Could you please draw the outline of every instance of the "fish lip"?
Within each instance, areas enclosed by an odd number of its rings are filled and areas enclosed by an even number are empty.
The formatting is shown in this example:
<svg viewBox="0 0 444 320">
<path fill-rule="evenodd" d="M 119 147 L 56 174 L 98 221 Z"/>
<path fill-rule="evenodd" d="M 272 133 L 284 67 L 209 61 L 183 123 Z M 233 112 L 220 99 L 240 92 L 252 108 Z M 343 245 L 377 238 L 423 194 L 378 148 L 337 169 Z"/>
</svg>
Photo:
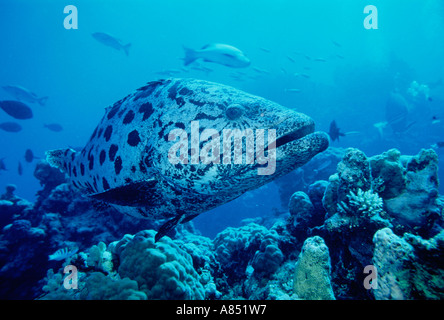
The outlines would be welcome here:
<svg viewBox="0 0 444 320">
<path fill-rule="evenodd" d="M 280 137 L 276 139 L 275 143 L 275 147 L 278 148 L 287 144 L 298 140 L 306 136 L 315 132 L 315 126 L 313 122 L 310 122 L 298 128 L 288 132 L 280 136 Z"/>
</svg>

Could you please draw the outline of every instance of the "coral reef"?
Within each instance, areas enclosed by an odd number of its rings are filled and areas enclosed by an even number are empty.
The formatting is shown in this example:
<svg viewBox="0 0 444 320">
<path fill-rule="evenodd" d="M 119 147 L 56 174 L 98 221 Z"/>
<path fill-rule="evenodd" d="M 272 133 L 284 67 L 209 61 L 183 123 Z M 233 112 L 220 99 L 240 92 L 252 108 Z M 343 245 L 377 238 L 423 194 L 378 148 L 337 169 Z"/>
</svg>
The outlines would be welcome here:
<svg viewBox="0 0 444 320">
<path fill-rule="evenodd" d="M 430 240 L 425 240 L 420 237 L 407 233 L 402 237 L 397 236 L 390 228 L 385 228 L 376 232 L 373 239 L 375 245 L 373 261 L 378 271 L 377 283 L 378 287 L 374 292 L 376 299 L 393 299 L 398 300 L 411 299 L 444 299 L 444 263 L 442 259 L 444 252 L 444 230 Z"/>
<path fill-rule="evenodd" d="M 332 289 L 330 275 L 331 267 L 328 247 L 326 245 L 323 239 L 318 236 L 305 239 L 303 246 L 295 267 L 294 276 L 294 292 L 299 298 L 309 300 L 334 300 L 335 298 Z"/>
<path fill-rule="evenodd" d="M 323 155 L 319 155 L 308 164 L 279 182 L 282 201 L 286 201 L 287 212 L 276 211 L 268 216 L 248 219 L 243 226 L 226 228 L 213 239 L 204 236 L 190 223 L 182 224 L 171 234 L 154 243 L 154 236 L 158 226 L 157 221 L 132 219 L 101 203 L 90 200 L 72 188 L 65 178 L 43 161 L 37 163 L 35 174 L 42 186 L 34 203 L 21 199 L 12 184 L 0 198 L 0 277 L 0 297 L 4 299 L 280 299 L 442 299 L 444 290 L 444 267 L 443 262 L 444 236 L 443 225 L 444 197 L 438 195 L 437 156 L 433 150 L 423 150 L 416 156 L 401 155 L 395 148 L 369 158 L 359 149 L 330 149 Z M 363 283 L 365 277 L 364 268 L 370 264 L 376 267 L 378 288 L 366 289 Z M 69 265 L 77 269 L 78 289 L 68 289 L 64 286 L 67 275 L 64 271 Z M 295 174 L 302 179 L 292 181 Z"/>
</svg>

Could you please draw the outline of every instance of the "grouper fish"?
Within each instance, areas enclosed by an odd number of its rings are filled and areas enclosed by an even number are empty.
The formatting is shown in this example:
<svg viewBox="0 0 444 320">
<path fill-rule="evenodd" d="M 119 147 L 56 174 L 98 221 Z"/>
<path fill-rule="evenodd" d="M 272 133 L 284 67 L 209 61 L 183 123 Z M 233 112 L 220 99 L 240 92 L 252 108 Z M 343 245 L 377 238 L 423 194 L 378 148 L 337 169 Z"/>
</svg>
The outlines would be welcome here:
<svg viewBox="0 0 444 320">
<path fill-rule="evenodd" d="M 307 163 L 312 157 L 326 149 L 329 143 L 328 135 L 323 132 L 315 132 L 315 124 L 310 117 L 260 97 L 249 94 L 225 85 L 194 79 L 167 79 L 150 82 L 107 108 L 104 116 L 82 151 L 76 151 L 70 148 L 46 151 L 48 163 L 68 174 L 73 185 L 92 198 L 110 204 L 120 211 L 136 217 L 156 219 L 162 223 L 156 235 L 156 241 L 180 223 L 189 221 L 200 214 L 230 201 L 250 190 L 257 188 Z M 223 141 L 223 146 L 212 149 L 227 130 L 241 132 L 256 132 L 256 140 L 247 140 L 241 136 L 242 161 L 224 161 L 228 159 L 235 159 L 234 148 L 229 140 L 227 156 L 223 161 L 217 161 L 216 154 L 227 146 L 227 141 Z M 266 165 L 261 159 L 272 154 L 275 150 L 275 169 L 268 174 L 258 174 Z M 246 162 L 248 147 L 259 150 L 260 141 L 266 144 L 262 153 L 258 151 L 255 161 Z M 202 158 L 202 150 L 212 150 L 207 153 L 213 156 L 212 161 L 199 161 L 199 151 Z M 193 137 L 193 131 L 201 134 L 200 138 Z"/>
</svg>

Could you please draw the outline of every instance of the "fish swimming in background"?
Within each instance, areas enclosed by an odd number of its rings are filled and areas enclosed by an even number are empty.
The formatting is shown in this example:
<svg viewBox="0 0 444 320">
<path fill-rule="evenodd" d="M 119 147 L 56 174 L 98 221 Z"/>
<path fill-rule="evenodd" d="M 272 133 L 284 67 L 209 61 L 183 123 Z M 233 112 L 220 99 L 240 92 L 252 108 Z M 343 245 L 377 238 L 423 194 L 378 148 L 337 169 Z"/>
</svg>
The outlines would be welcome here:
<svg viewBox="0 0 444 320">
<path fill-rule="evenodd" d="M 55 132 L 59 132 L 63 130 L 63 128 L 60 124 L 56 123 L 52 123 L 48 124 L 44 124 L 43 126 L 48 129 Z"/>
<path fill-rule="evenodd" d="M 269 48 L 263 47 L 259 47 L 260 50 L 267 53 L 271 53 L 271 50 Z"/>
<path fill-rule="evenodd" d="M 58 250 L 54 253 L 48 256 L 48 260 L 52 260 L 59 261 L 64 260 L 67 258 L 72 256 L 77 253 L 78 249 L 78 248 L 71 249 L 67 248 L 63 248 Z"/>
<path fill-rule="evenodd" d="M 123 44 L 124 43 L 120 40 L 106 33 L 100 32 L 96 32 L 91 35 L 98 41 L 105 45 L 113 48 L 117 50 L 123 50 L 127 57 L 129 54 L 129 48 L 131 47 L 131 43 Z"/>
<path fill-rule="evenodd" d="M 4 123 L 0 123 L 0 129 L 7 132 L 15 132 L 13 133 L 19 132 L 22 130 L 22 126 L 19 124 L 15 122 L 2 122 Z"/>
<path fill-rule="evenodd" d="M 332 40 L 332 43 L 337 47 L 342 47 L 342 45 L 338 42 L 334 40 Z"/>
<path fill-rule="evenodd" d="M 300 93 L 301 91 L 301 89 L 295 88 L 291 88 L 283 90 L 286 92 L 295 93 Z"/>
<path fill-rule="evenodd" d="M 27 149 L 25 152 L 25 153 L 24 157 L 26 162 L 30 163 L 35 159 L 39 159 L 39 158 L 34 156 L 33 151 L 31 149 Z"/>
<path fill-rule="evenodd" d="M 436 144 L 432 145 L 432 147 L 437 148 L 444 148 L 444 141 L 440 141 L 442 142 L 437 142 Z"/>
<path fill-rule="evenodd" d="M 24 120 L 25 119 L 31 119 L 33 116 L 32 110 L 25 104 L 19 101 L 7 100 L 3 101 L 0 101 L 0 108 L 4 111 L 9 115 L 16 119 Z"/>
<path fill-rule="evenodd" d="M 43 97 L 38 97 L 36 94 L 25 88 L 17 85 L 9 85 L 1 87 L 16 99 L 22 101 L 24 101 L 30 103 L 38 103 L 42 106 L 44 106 L 49 98 L 47 96 Z"/>
<path fill-rule="evenodd" d="M 408 116 L 408 107 L 407 102 L 404 97 L 400 93 L 392 92 L 389 97 L 386 104 L 385 108 L 386 118 L 387 121 L 390 125 L 394 132 L 405 132 L 408 124 L 407 120 Z"/>
<path fill-rule="evenodd" d="M 4 159 L 6 158 L 0 158 L 0 171 L 7 171 L 6 166 L 4 162 Z"/>
<path fill-rule="evenodd" d="M 18 161 L 18 174 L 21 176 L 23 173 L 23 169 L 22 165 L 20 161 Z"/>
<path fill-rule="evenodd" d="M 156 219 L 163 223 L 156 236 L 156 241 L 179 224 L 189 221 L 201 213 L 233 200 L 249 190 L 257 188 L 305 164 L 314 156 L 328 148 L 329 138 L 324 132 L 315 132 L 315 124 L 310 117 L 260 97 L 252 95 L 225 85 L 194 79 L 169 79 L 150 82 L 106 109 L 105 115 L 80 153 L 69 148 L 46 151 L 48 163 L 68 174 L 73 185 L 94 199 L 110 204 L 120 211 L 136 217 Z M 222 136 L 225 130 L 276 130 L 275 169 L 273 175 L 257 174 L 266 164 L 257 161 L 239 164 L 216 162 L 205 163 L 201 157 L 218 142 L 214 135 Z M 172 148 L 178 144 L 187 149 L 180 156 L 188 160 L 181 162 L 171 161 L 171 157 L 178 154 Z M 191 150 L 181 139 L 187 139 L 194 132 L 200 134 L 211 132 L 211 136 L 191 136 Z M 227 154 L 233 158 L 234 152 L 230 137 Z M 170 134 L 180 132 L 179 143 Z M 240 148 L 245 160 L 247 148 Z"/>
<path fill-rule="evenodd" d="M 234 68 L 244 68 L 250 66 L 250 59 L 247 58 L 242 51 L 230 45 L 224 44 L 217 44 L 210 44 L 206 45 L 199 50 L 195 50 L 188 48 L 184 47 L 185 52 L 184 65 L 186 66 L 198 59 L 203 59 L 203 61 L 215 63 Z"/>
<path fill-rule="evenodd" d="M 432 119 L 432 124 L 437 124 L 441 122 L 441 121 L 437 116 L 433 116 Z"/>
<path fill-rule="evenodd" d="M 332 141 L 336 141 L 335 140 L 339 141 L 339 137 L 341 136 L 345 136 L 345 133 L 341 132 L 338 126 L 337 125 L 335 120 L 334 120 L 330 123 L 329 134 L 329 135 Z"/>
</svg>

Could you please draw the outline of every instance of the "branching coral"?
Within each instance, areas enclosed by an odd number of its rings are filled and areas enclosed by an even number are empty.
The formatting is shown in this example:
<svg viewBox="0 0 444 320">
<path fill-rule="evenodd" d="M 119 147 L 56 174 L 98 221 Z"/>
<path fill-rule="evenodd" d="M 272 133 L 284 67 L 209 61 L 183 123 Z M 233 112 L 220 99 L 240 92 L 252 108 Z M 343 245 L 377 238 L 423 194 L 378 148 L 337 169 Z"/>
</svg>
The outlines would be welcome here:
<svg viewBox="0 0 444 320">
<path fill-rule="evenodd" d="M 334 225 L 339 221 L 341 225 L 351 228 L 364 227 L 364 228 L 372 226 L 378 229 L 381 227 L 389 226 L 390 224 L 386 218 L 386 214 L 383 207 L 383 200 L 379 195 L 372 190 L 363 191 L 362 189 L 358 188 L 355 194 L 351 189 L 347 195 L 348 202 L 342 201 L 337 205 L 339 216 L 327 223 L 330 225 L 335 221 Z"/>
<path fill-rule="evenodd" d="M 370 217 L 376 215 L 380 215 L 384 213 L 383 206 L 383 201 L 378 194 L 370 190 L 364 192 L 362 189 L 358 188 L 356 195 L 351 189 L 347 197 L 349 200 L 348 206 L 343 200 L 338 206 L 338 210 L 341 212 L 346 214 L 351 213 L 355 214 L 357 213 L 361 216 Z"/>
</svg>

